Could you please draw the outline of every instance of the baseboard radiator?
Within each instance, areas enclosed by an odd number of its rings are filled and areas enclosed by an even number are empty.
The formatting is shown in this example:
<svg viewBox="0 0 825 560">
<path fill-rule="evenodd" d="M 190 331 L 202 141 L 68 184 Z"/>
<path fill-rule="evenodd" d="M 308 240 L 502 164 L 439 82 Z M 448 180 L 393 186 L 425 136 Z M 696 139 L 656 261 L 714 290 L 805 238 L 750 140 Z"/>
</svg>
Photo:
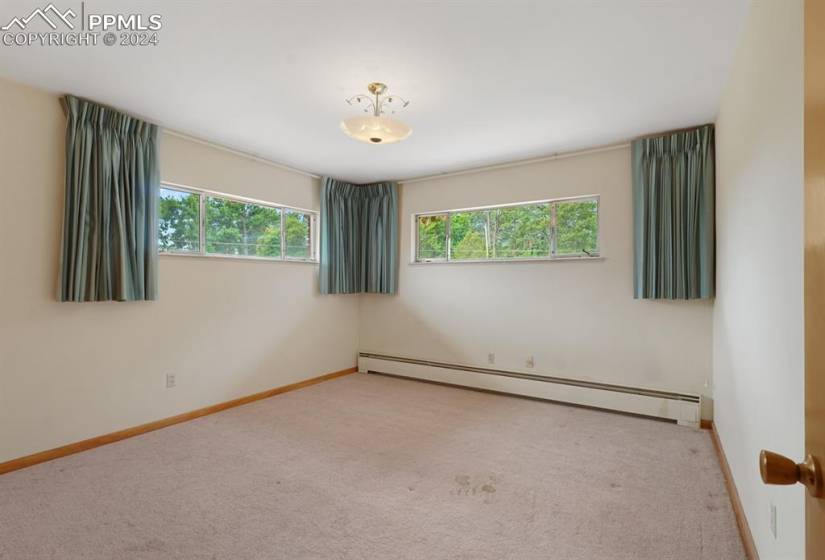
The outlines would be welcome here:
<svg viewBox="0 0 825 560">
<path fill-rule="evenodd" d="M 541 375 L 523 372 L 488 368 L 371 353 L 360 352 L 358 362 L 358 371 L 366 373 L 379 373 L 529 397 L 639 415 L 666 420 L 699 429 L 701 397 L 697 395 L 661 391 Z"/>
</svg>

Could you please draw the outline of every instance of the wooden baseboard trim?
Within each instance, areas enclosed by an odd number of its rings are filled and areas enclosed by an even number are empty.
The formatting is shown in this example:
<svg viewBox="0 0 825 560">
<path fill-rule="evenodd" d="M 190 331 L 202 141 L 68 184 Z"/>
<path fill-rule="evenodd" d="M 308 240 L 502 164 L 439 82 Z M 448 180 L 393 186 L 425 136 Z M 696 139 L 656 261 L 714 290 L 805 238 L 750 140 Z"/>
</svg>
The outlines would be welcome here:
<svg viewBox="0 0 825 560">
<path fill-rule="evenodd" d="M 713 425 L 711 420 L 701 419 L 700 422 L 700 429 L 711 430 Z"/>
<path fill-rule="evenodd" d="M 759 560 L 759 556 L 744 511 L 733 477 L 714 423 L 710 421 L 710 434 L 715 448 L 725 481 L 726 486 L 731 502 L 742 542 L 748 559 L 751 560 Z"/>
<path fill-rule="evenodd" d="M 295 383 L 279 387 L 206 407 L 148 423 L 66 445 L 8 461 L 0 464 L 0 475 L 17 470 L 126 439 L 177 424 L 284 393 L 292 391 L 351 374 L 357 372 L 357 366 L 326 374 Z"/>
</svg>

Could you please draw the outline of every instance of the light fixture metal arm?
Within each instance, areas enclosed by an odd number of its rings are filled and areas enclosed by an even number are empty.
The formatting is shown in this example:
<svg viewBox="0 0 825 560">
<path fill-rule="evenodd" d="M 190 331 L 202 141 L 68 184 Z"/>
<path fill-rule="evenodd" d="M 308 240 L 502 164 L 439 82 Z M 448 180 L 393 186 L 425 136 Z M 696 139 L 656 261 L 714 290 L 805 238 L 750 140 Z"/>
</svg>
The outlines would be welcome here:
<svg viewBox="0 0 825 560">
<path fill-rule="evenodd" d="M 364 112 L 372 112 L 374 117 L 378 117 L 385 113 L 385 105 L 389 103 L 392 107 L 391 113 L 404 109 L 409 105 L 410 101 L 396 94 L 386 95 L 387 87 L 384 83 L 374 82 L 367 87 L 371 95 L 357 94 L 347 99 L 346 102 L 350 105 L 357 103 L 363 108 Z"/>
<path fill-rule="evenodd" d="M 395 113 L 396 107 L 400 110 L 402 110 L 408 106 L 410 102 L 398 95 L 393 94 L 386 97 L 380 100 L 380 108 L 379 112 L 382 113 L 384 112 L 384 103 L 392 103 L 396 100 L 400 101 L 400 104 L 397 103 L 393 104 L 393 108 L 392 113 Z"/>
<path fill-rule="evenodd" d="M 346 99 L 346 102 L 350 105 L 354 105 L 354 103 L 360 104 L 364 101 L 368 102 L 362 107 L 364 107 L 364 112 L 372 112 L 377 115 L 377 107 L 375 102 L 369 97 L 365 95 L 361 94 L 356 95 Z"/>
</svg>

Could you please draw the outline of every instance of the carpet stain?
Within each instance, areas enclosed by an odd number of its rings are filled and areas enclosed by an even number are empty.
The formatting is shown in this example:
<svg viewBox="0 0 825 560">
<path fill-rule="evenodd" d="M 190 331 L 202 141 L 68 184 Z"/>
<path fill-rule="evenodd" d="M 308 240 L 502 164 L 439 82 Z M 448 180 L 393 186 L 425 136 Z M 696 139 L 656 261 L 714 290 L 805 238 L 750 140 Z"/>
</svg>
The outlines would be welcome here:
<svg viewBox="0 0 825 560">
<path fill-rule="evenodd" d="M 133 553 L 154 552 L 162 552 L 165 548 L 165 542 L 158 539 L 148 539 L 148 540 L 125 547 L 125 551 Z"/>
<path fill-rule="evenodd" d="M 474 476 L 463 474 L 454 476 L 454 480 L 457 486 L 452 492 L 459 496 L 474 496 L 478 495 L 483 496 L 485 503 L 491 503 L 493 494 L 497 491 L 498 478 L 494 475 L 480 475 Z"/>
</svg>

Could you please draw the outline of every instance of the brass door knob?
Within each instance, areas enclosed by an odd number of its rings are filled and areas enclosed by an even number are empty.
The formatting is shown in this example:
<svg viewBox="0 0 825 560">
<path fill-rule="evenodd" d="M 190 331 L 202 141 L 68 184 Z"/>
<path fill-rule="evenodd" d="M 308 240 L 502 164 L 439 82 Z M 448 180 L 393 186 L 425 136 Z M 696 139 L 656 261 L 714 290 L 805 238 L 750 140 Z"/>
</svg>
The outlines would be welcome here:
<svg viewBox="0 0 825 560">
<path fill-rule="evenodd" d="M 798 482 L 806 486 L 811 496 L 819 498 L 823 497 L 823 480 L 821 468 L 817 460 L 810 453 L 804 462 L 796 464 L 790 459 L 779 454 L 768 451 L 762 450 L 760 454 L 760 471 L 762 479 L 765 484 L 787 485 L 794 484 Z"/>
</svg>

